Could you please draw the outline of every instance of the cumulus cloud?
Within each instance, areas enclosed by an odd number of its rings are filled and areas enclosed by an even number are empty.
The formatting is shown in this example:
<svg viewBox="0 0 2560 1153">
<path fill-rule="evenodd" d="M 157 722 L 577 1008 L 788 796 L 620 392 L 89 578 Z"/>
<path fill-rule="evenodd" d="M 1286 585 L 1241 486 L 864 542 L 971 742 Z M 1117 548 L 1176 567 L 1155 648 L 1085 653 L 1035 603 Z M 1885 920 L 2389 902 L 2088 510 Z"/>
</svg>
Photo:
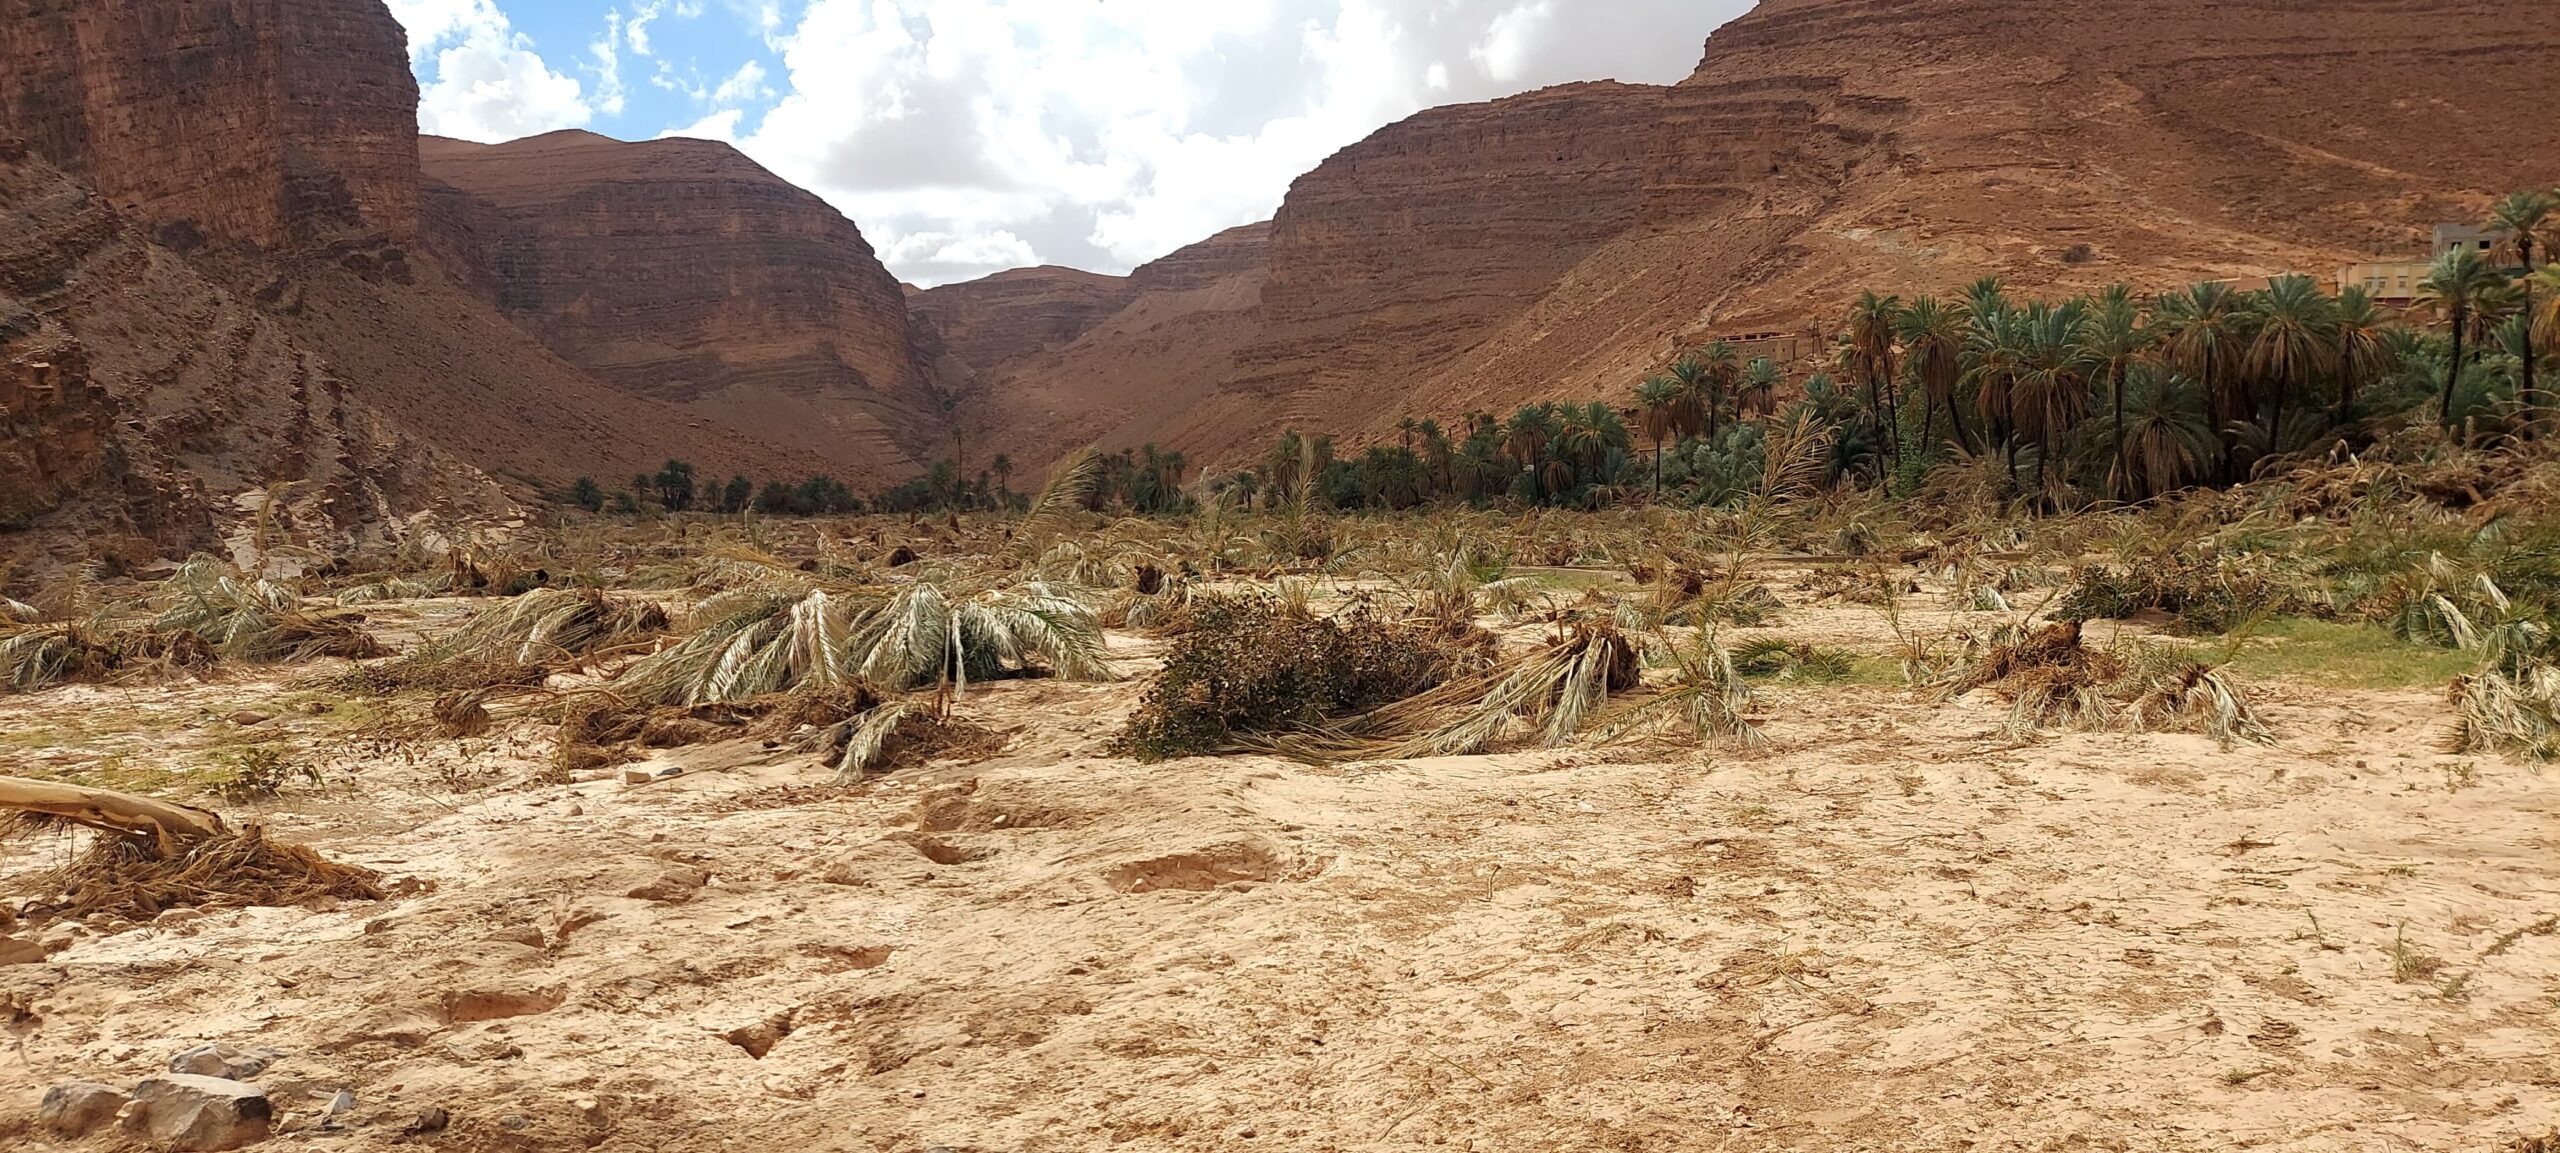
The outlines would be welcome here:
<svg viewBox="0 0 2560 1153">
<path fill-rule="evenodd" d="M 1043 261 L 1118 272 L 1223 228 L 1270 216 L 1294 178 L 1381 126 L 1433 104 L 1484 99 L 1575 79 L 1671 83 L 1691 71 L 1707 32 L 1748 7 L 1749 0 L 1175 0 L 811 0 L 794 24 L 775 5 L 732 3 L 780 52 L 782 74 L 714 86 L 705 98 L 728 107 L 752 104 L 769 84 L 781 97 L 737 144 L 768 167 L 824 196 L 858 221 L 900 275 L 924 284 Z M 741 119 L 714 117 L 700 128 L 735 134 Z"/>
<path fill-rule="evenodd" d="M 391 11 L 409 33 L 411 54 L 422 75 L 419 115 L 421 131 L 483 142 L 494 142 L 588 123 L 594 115 L 576 78 L 553 71 L 492 0 L 390 0 Z M 610 97 L 619 102 L 618 80 Z"/>
</svg>

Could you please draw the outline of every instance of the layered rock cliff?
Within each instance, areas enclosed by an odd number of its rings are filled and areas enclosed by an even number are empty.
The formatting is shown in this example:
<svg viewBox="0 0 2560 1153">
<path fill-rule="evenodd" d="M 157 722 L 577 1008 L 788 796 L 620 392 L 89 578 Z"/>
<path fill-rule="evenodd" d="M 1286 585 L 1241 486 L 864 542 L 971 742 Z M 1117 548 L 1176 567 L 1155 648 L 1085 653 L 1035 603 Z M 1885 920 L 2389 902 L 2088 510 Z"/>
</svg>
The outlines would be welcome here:
<svg viewBox="0 0 2560 1153">
<path fill-rule="evenodd" d="M 504 515 L 511 504 L 483 475 L 409 435 L 350 394 L 346 382 L 250 302 L 216 285 L 85 186 L 18 146 L 0 146 L 0 526 L 16 528 L 67 516 L 86 545 L 147 556 L 216 546 L 223 522 L 243 512 L 235 494 L 280 495 L 275 520 L 316 540 L 396 536 L 402 516 L 431 509 L 471 518 Z"/>
<path fill-rule="evenodd" d="M 2207 278 L 2301 270 L 2323 275 L 2360 253 L 2417 246 L 2435 220 L 2472 218 L 2496 193 L 2545 184 L 2560 161 L 2560 124 L 2544 114 L 2546 79 L 2560 69 L 2560 25 L 2524 22 L 2497 0 L 1767 0 L 1711 36 L 1696 74 L 1676 86 L 1574 85 L 1481 104 L 1428 110 L 1344 150 L 1295 183 L 1271 229 L 1254 299 L 1201 326 L 1198 354 L 1163 355 L 1169 328 L 1107 323 L 1018 363 L 969 413 L 1029 462 L 1091 435 L 1110 443 L 1166 439 L 1204 462 L 1242 464 L 1285 425 L 1383 439 L 1396 419 L 1551 398 L 1614 395 L 1706 337 L 1769 329 L 1824 334 L 1857 291 L 1948 292 L 1990 273 L 2026 294 L 2077 291 L 2121 279 L 2151 290 Z M 1121 318 L 1161 307 L 1186 291 L 1138 294 Z"/>
<path fill-rule="evenodd" d="M 505 314 L 567 360 L 628 393 L 668 403 L 777 448 L 825 460 L 840 474 L 875 482 L 912 475 L 948 442 L 942 405 L 931 384 L 931 366 L 910 339 L 904 296 L 853 223 L 814 196 L 779 179 L 724 144 L 687 138 L 628 143 L 570 130 L 492 146 L 429 137 L 421 148 L 431 246 L 450 256 Z"/>
<path fill-rule="evenodd" d="M 680 456 L 704 474 L 890 480 L 913 472 L 916 446 L 938 441 L 940 415 L 910 347 L 903 303 L 850 223 L 713 145 L 627 146 L 635 157 L 552 200 L 527 187 L 468 202 L 440 183 L 442 220 L 487 228 L 486 242 L 423 227 L 416 87 L 402 30 L 378 0 L 163 0 L 116 6 L 77 0 L 0 0 L 0 141 L 11 141 L 0 201 L 8 296 L 0 302 L 0 525 L 105 526 L 132 539 L 193 547 L 244 515 L 248 489 L 285 491 L 284 520 L 353 531 L 428 509 L 494 516 L 516 497 L 590 473 L 609 483 Z M 523 210 L 576 197 L 585 216 L 571 221 Z"/>
</svg>

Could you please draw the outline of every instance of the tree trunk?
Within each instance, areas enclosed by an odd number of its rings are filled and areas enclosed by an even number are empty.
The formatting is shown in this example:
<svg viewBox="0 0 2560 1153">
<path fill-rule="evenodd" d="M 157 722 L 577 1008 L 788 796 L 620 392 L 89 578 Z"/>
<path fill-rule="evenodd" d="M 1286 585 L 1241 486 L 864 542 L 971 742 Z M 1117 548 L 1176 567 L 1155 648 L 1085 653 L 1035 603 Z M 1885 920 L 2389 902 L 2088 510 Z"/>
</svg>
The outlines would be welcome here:
<svg viewBox="0 0 2560 1153">
<path fill-rule="evenodd" d="M 2534 309 L 2531 278 L 2534 270 L 2532 242 L 2529 236 L 2519 236 L 2519 254 L 2524 264 L 2524 278 L 2518 282 L 2522 290 L 2525 331 L 2521 358 L 2520 399 L 2524 414 L 2526 435 L 2531 438 L 2538 430 L 2540 418 L 2536 377 L 2537 361 L 2533 327 Z"/>
<path fill-rule="evenodd" d="M 172 855 L 180 842 L 218 835 L 227 831 L 220 817 L 211 811 L 141 796 L 51 782 L 0 776 L 0 808 L 48 816 L 107 831 L 153 838 L 162 855 Z"/>
<path fill-rule="evenodd" d="M 2126 368 L 2120 359 L 2113 367 L 2111 388 L 2114 423 L 2113 433 L 2117 472 L 2112 488 L 2118 500 L 2122 500 L 2131 483 L 2131 471 L 2125 441 L 2124 412 L 2124 389 L 2126 381 Z"/>
<path fill-rule="evenodd" d="M 1660 492 L 1660 479 L 1662 452 L 1662 439 L 1657 436 L 1654 440 L 1654 450 L 1652 486 L 1654 496 L 1658 500 Z"/>
<path fill-rule="evenodd" d="M 2281 452 L 2280 428 L 2288 393 L 2289 377 L 2279 377 L 2276 384 L 2268 430 L 2268 453 L 2271 457 Z"/>
<path fill-rule="evenodd" d="M 1952 426 L 1959 445 L 1970 451 L 1972 446 L 1969 434 L 1962 423 L 1960 408 L 1951 391 L 1948 401 Z"/>
<path fill-rule="evenodd" d="M 2462 367 L 2464 348 L 2464 330 L 2468 322 L 2466 311 L 2458 309 L 2452 315 L 2452 337 L 2451 352 L 2440 404 L 2440 423 L 2449 432 L 2453 426 L 2452 405 L 2458 377 Z"/>
</svg>

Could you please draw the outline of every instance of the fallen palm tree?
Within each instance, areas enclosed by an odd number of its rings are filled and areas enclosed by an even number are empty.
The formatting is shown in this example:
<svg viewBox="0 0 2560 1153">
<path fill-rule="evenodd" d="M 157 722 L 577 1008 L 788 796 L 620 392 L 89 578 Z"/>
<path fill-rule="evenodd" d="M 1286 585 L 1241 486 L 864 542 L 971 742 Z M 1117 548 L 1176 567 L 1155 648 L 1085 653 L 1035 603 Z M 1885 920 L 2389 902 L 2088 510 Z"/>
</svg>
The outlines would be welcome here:
<svg viewBox="0 0 2560 1153">
<path fill-rule="evenodd" d="M 298 594 L 275 580 L 244 575 L 215 558 L 198 556 L 183 564 L 162 589 L 166 605 L 150 623 L 151 630 L 163 633 L 190 632 L 225 657 L 251 663 L 287 663 L 329 656 L 360 658 L 384 655 L 382 647 L 362 626 L 362 617 L 343 613 L 316 613 L 305 609 Z"/>
<path fill-rule="evenodd" d="M 210 810 L 131 794 L 44 781 L 0 776 L 0 809 L 13 812 L 21 824 L 69 823 L 96 831 L 93 842 L 68 864 L 22 877 L 11 888 L 29 899 L 24 912 L 35 921 L 107 915 L 141 919 L 172 907 L 228 907 L 296 904 L 323 897 L 378 900 L 383 894 L 378 873 L 330 861 L 307 847 L 271 841 L 257 825 L 234 831 Z"/>
<path fill-rule="evenodd" d="M 2274 734 L 2223 666 L 2194 660 L 2183 650 L 2157 644 L 2123 653 L 2086 646 L 2078 621 L 2064 621 L 2029 630 L 2013 625 L 1967 640 L 1967 647 L 1935 688 L 1939 700 L 1950 700 L 1976 690 L 1989 690 L 2010 700 L 2007 728 L 2018 736 L 2051 729 L 2094 730 L 2120 726 L 2137 731 L 2182 731 L 2207 735 L 2222 743 L 2274 744 Z"/>
<path fill-rule="evenodd" d="M 670 624 L 666 611 L 658 604 L 586 589 L 535 589 L 480 613 L 454 633 L 389 664 L 365 668 L 353 678 L 374 692 L 419 687 L 456 691 L 541 683 L 551 665 L 578 661 L 662 634 Z"/>
<path fill-rule="evenodd" d="M 204 671 L 216 662 L 216 653 L 192 631 L 163 632 L 139 628 L 117 628 L 95 619 L 91 622 L 42 624 L 0 633 L 0 691 L 23 692 L 63 683 L 95 682 L 130 677 Z"/>
</svg>

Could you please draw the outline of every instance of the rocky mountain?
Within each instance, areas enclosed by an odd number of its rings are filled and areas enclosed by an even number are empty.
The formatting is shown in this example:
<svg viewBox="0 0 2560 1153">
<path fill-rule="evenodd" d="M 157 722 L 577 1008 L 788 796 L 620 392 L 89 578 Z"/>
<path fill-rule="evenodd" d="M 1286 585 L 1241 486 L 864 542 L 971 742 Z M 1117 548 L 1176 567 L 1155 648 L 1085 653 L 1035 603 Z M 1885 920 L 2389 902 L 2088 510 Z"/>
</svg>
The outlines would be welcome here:
<svg viewBox="0 0 2560 1153">
<path fill-rule="evenodd" d="M 814 196 L 777 178 L 725 144 L 687 138 L 628 143 L 568 130 L 493 146 L 429 137 L 420 146 L 429 249 L 438 252 L 503 313 L 564 359 L 627 393 L 677 406 L 699 419 L 785 451 L 825 461 L 839 475 L 880 483 L 916 474 L 948 441 L 929 363 L 911 343 L 903 293 L 852 222 Z"/>
<path fill-rule="evenodd" d="M 81 0 L 0 0 L 0 361 L 0 527 L 52 526 L 147 551 L 203 547 L 279 493 L 273 516 L 320 534 L 392 536 L 416 512 L 504 517 L 515 499 L 586 473 L 613 482 L 680 456 L 709 476 L 801 477 L 822 471 L 873 484 L 905 477 L 945 434 L 931 367 L 916 351 L 900 294 L 851 223 L 717 144 L 549 138 L 493 149 L 429 140 L 439 176 L 425 177 L 404 33 L 379 0 L 157 0 L 108 8 Z"/>
<path fill-rule="evenodd" d="M 2300 269 L 2321 276 L 2361 253 L 2421 247 L 2432 222 L 2473 217 L 2496 193 L 2549 182 L 2560 161 L 2560 125 L 2544 114 L 2546 80 L 2560 67 L 2560 25 L 2519 21 L 2496 0 L 1766 0 L 1712 35 L 1696 73 L 1673 87 L 1588 83 L 1420 113 L 1346 149 L 1294 183 L 1262 249 L 1215 281 L 1231 295 L 1211 305 L 1198 282 L 1136 293 L 1120 313 L 980 384 L 963 418 L 1021 461 L 1039 461 L 1090 436 L 1114 445 L 1157 438 L 1206 463 L 1242 464 L 1286 425 L 1381 439 L 1397 419 L 1552 398 L 1613 395 L 1711 335 L 1798 332 L 1815 348 L 1857 290 L 1946 293 L 1989 273 L 2024 293 L 2071 292 L 2122 279 L 2147 288 Z"/>
</svg>

